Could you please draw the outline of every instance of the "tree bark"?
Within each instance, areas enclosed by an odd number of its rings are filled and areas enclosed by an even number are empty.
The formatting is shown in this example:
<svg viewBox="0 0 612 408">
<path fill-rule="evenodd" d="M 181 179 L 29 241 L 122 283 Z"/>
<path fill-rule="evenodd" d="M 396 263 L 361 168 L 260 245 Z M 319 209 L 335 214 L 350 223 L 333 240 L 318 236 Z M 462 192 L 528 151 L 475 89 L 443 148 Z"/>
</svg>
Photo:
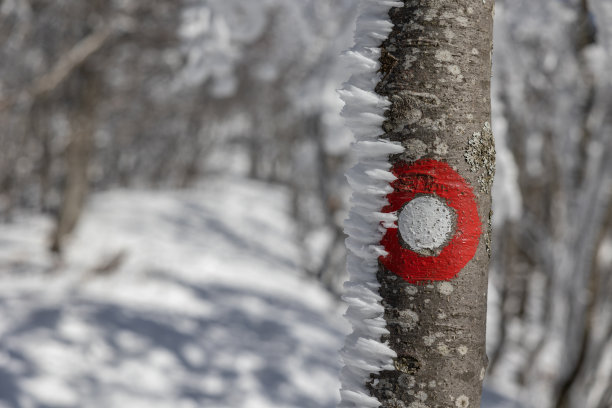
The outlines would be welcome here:
<svg viewBox="0 0 612 408">
<path fill-rule="evenodd" d="M 494 170 L 494 146 L 490 123 L 490 93 L 493 0 L 404 0 L 404 7 L 392 8 L 389 14 L 394 27 L 391 34 L 383 43 L 380 61 L 382 79 L 375 88 L 377 93 L 388 98 L 391 104 L 385 115 L 383 138 L 400 143 L 407 149 L 404 153 L 391 156 L 390 160 L 394 168 L 422 163 L 445 163 L 462 178 L 474 193 L 480 232 L 473 256 L 454 276 L 447 276 L 439 270 L 429 273 L 410 270 L 403 278 L 398 271 L 399 265 L 381 260 L 377 277 L 389 334 L 381 337 L 397 355 L 393 369 L 371 375 L 367 388 L 386 408 L 460 407 L 479 407 L 483 380 L 487 365 L 485 349 L 485 330 L 488 268 L 490 253 L 490 235 L 491 187 Z M 404 237 L 398 238 L 403 251 L 418 252 L 419 261 L 442 256 L 438 251 L 451 244 L 451 238 L 447 235 L 440 249 L 424 249 L 420 251 Z M 455 237 L 460 234 L 461 212 L 452 210 L 450 218 Z M 398 194 L 408 187 L 401 181 L 391 185 Z M 400 236 L 401 226 L 398 231 L 387 230 Z"/>
<path fill-rule="evenodd" d="M 95 118 L 100 82 L 100 73 L 91 69 L 82 67 L 73 81 L 74 90 L 71 101 L 74 107 L 71 112 L 70 123 L 70 142 L 67 147 L 66 158 L 66 184 L 63 191 L 61 206 L 59 210 L 56 226 L 51 238 L 51 251 L 61 255 L 65 238 L 73 231 L 77 224 L 84 206 L 89 187 L 89 166 L 95 128 Z"/>
</svg>

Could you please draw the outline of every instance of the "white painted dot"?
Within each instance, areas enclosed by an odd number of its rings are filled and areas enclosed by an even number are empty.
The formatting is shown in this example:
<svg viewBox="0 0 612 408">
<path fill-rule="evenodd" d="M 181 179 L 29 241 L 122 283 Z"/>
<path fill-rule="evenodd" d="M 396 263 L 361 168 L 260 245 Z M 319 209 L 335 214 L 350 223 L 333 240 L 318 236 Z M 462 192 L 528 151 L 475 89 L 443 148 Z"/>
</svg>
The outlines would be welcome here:
<svg viewBox="0 0 612 408">
<path fill-rule="evenodd" d="M 420 196 L 407 203 L 401 211 L 398 218 L 398 225 L 401 236 L 411 249 L 420 253 L 438 249 L 447 242 L 453 232 L 452 211 L 448 206 L 439 199 L 434 196 Z"/>
</svg>

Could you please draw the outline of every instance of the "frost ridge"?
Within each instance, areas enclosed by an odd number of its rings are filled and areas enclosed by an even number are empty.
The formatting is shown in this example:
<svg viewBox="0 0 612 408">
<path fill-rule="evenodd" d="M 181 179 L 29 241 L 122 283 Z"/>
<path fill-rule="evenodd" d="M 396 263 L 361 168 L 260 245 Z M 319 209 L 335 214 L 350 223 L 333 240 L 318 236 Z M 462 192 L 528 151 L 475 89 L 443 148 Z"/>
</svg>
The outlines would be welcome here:
<svg viewBox="0 0 612 408">
<path fill-rule="evenodd" d="M 382 404 L 368 392 L 366 384 L 370 379 L 370 374 L 393 368 L 393 359 L 397 355 L 387 344 L 381 342 L 381 335 L 388 333 L 383 315 L 384 307 L 380 304 L 379 285 L 376 276 L 378 268 L 378 257 L 387 253 L 379 243 L 385 231 L 384 225 L 396 222 L 396 215 L 379 212 L 387 203 L 386 195 L 392 190 L 388 183 L 396 179 L 390 171 L 389 155 L 404 152 L 402 145 L 381 139 L 384 110 L 390 106 L 388 99 L 373 92 L 376 85 L 380 80 L 379 69 L 380 46 L 393 27 L 388 14 L 390 7 L 404 7 L 403 2 L 383 0 L 362 0 L 355 35 L 355 46 L 344 55 L 353 74 L 339 93 L 345 104 L 342 114 L 355 137 L 353 151 L 359 162 L 347 172 L 347 178 L 353 190 L 349 218 L 345 221 L 346 243 L 348 249 L 347 264 L 349 279 L 345 284 L 345 293 L 343 297 L 348 306 L 345 316 L 353 326 L 353 332 L 347 336 L 341 355 L 344 365 L 341 374 L 341 399 L 338 408 L 377 408 Z"/>
</svg>

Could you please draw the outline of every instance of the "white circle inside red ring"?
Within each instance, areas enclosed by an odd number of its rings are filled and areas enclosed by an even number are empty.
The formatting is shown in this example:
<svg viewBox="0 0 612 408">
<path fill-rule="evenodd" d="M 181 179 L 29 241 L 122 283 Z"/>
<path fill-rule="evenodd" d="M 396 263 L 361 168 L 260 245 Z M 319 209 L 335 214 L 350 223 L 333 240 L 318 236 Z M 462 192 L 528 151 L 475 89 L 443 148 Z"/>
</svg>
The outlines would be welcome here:
<svg viewBox="0 0 612 408">
<path fill-rule="evenodd" d="M 479 245 L 482 232 L 476 199 L 472 186 L 455 170 L 447 162 L 430 159 L 424 159 L 413 162 L 396 162 L 390 170 L 397 179 L 389 183 L 394 190 L 387 195 L 389 204 L 382 209 L 382 213 L 394 213 L 399 214 L 405 205 L 419 196 L 432 195 L 441 199 L 453 210 L 453 218 L 454 232 L 448 243 L 434 251 L 432 255 L 415 252 L 403 241 L 397 225 L 387 228 L 380 242 L 388 254 L 378 257 L 383 266 L 406 281 L 413 284 L 429 281 L 447 281 L 453 279 L 474 256 Z"/>
<path fill-rule="evenodd" d="M 422 254 L 426 256 L 431 256 L 435 255 L 435 251 L 443 247 L 454 234 L 453 215 L 453 211 L 445 202 L 434 195 L 423 195 L 414 198 L 404 205 L 398 216 L 398 228 L 403 241 L 414 251 Z"/>
</svg>

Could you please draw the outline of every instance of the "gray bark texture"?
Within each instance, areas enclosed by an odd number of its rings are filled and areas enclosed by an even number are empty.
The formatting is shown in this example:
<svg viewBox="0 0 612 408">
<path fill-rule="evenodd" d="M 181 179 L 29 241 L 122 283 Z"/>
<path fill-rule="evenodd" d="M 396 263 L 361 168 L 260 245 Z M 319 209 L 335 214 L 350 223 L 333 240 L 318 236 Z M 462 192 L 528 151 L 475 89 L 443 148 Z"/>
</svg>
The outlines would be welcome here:
<svg viewBox="0 0 612 408">
<path fill-rule="evenodd" d="M 493 5 L 493 0 L 406 0 L 404 7 L 390 9 L 393 31 L 381 47 L 381 80 L 375 90 L 392 102 L 383 126 L 386 138 L 401 142 L 406 148 L 406 152 L 390 159 L 392 163 L 430 158 L 446 162 L 472 186 L 476 196 L 482 232 L 475 257 L 449 282 L 427 282 L 415 285 L 408 283 L 381 265 L 377 274 L 389 335 L 382 337 L 397 354 L 394 370 L 372 375 L 367 387 L 385 408 L 479 407 L 483 380 L 487 365 L 485 342 L 486 303 L 490 239 L 491 184 L 493 179 L 495 154 L 490 122 L 490 93 Z"/>
</svg>

